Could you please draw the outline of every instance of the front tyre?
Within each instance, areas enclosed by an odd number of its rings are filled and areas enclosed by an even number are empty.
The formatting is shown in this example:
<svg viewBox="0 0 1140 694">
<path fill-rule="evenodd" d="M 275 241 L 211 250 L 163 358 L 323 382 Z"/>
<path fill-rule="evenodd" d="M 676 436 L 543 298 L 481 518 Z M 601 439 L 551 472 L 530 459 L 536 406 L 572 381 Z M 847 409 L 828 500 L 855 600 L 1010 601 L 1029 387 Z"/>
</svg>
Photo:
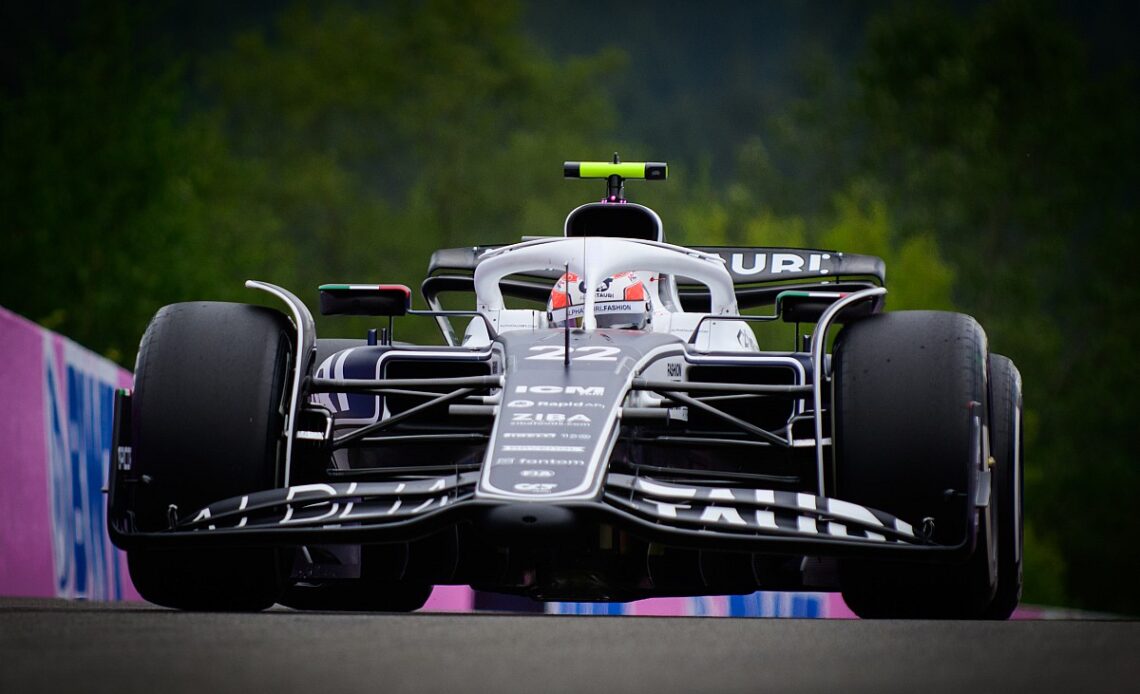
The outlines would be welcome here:
<svg viewBox="0 0 1140 694">
<path fill-rule="evenodd" d="M 278 465 L 293 328 L 281 313 L 262 307 L 230 303 L 194 302 L 166 306 L 157 313 L 143 337 L 137 362 L 132 417 L 135 467 L 146 483 L 138 485 L 131 508 L 139 531 L 166 530 L 172 512 L 183 518 L 213 501 L 271 488 L 280 484 Z M 278 551 L 264 548 L 145 550 L 127 551 L 131 579 L 141 596 L 155 604 L 182 609 L 205 610 L 260 610 L 274 605 L 281 591 L 283 572 Z"/>
<path fill-rule="evenodd" d="M 974 499 L 982 454 L 982 423 L 987 422 L 986 337 L 975 319 L 961 314 L 927 311 L 883 313 L 852 324 L 840 334 L 835 349 L 833 407 L 835 446 L 835 497 L 891 513 L 918 528 L 933 529 L 932 541 L 945 546 L 963 546 L 970 554 L 963 564 L 932 565 L 846 559 L 840 565 L 840 583 L 847 605 L 861 617 L 918 618 L 979 618 L 993 596 L 993 549 L 987 514 L 977 512 Z"/>
</svg>

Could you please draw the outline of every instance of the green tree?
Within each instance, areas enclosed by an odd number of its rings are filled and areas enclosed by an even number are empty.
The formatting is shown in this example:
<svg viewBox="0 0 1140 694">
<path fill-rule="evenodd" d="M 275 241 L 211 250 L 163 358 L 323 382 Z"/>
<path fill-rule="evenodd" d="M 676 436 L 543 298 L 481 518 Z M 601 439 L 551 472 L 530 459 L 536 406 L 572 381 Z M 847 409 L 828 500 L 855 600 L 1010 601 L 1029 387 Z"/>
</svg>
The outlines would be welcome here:
<svg viewBox="0 0 1140 694">
<path fill-rule="evenodd" d="M 565 212 L 589 192 L 559 180 L 559 161 L 598 151 L 591 143 L 606 134 L 614 117 L 598 86 L 600 78 L 621 63 L 616 53 L 555 63 L 526 41 L 518 30 L 517 7 L 509 3 L 443 1 L 422 3 L 400 2 L 368 10 L 342 4 L 316 9 L 299 4 L 283 14 L 272 34 L 258 31 L 238 37 L 230 48 L 213 58 L 205 71 L 204 90 L 225 122 L 228 140 L 239 158 L 265 168 L 264 184 L 251 192 L 272 210 L 285 242 L 297 250 L 299 295 L 315 299 L 315 286 L 322 281 L 400 281 L 415 286 L 422 278 L 431 252 L 438 247 L 517 241 L 522 234 L 558 234 Z M 406 320 L 401 336 L 433 340 L 433 325 Z M 322 331 L 363 330 L 364 322 L 321 321 Z"/>
<path fill-rule="evenodd" d="M 162 304 L 191 299 L 262 301 L 242 283 L 252 277 L 285 285 L 315 305 L 317 283 L 332 281 L 395 281 L 418 285 L 431 251 L 441 246 L 514 241 L 522 234 L 559 233 L 563 216 L 586 192 L 559 179 L 560 158 L 591 157 L 613 118 L 598 81 L 622 62 L 616 53 L 555 63 L 522 37 L 514 4 L 453 1 L 387 3 L 382 7 L 295 4 L 281 14 L 272 30 L 245 32 L 208 56 L 173 56 L 151 31 L 158 19 L 130 3 L 78 4 L 65 41 L 41 41 L 0 104 L 0 191 L 3 286 L 0 303 L 130 366 L 147 319 Z M 367 321 L 320 321 L 322 334 L 363 334 Z M 432 323 L 408 321 L 403 338 L 438 339 Z"/>
<path fill-rule="evenodd" d="M 288 251 L 263 252 L 274 229 L 246 201 L 232 195 L 237 183 L 260 175 L 258 171 L 230 157 L 215 125 L 208 119 L 186 114 L 179 65 L 151 63 L 154 54 L 138 44 L 137 28 L 145 18 L 127 4 L 109 4 L 97 11 L 87 6 L 74 25 L 70 51 L 54 55 L 46 44 L 37 44 L 0 104 L 0 209 L 4 209 L 0 229 L 4 253 L 0 255 L 0 303 L 127 365 L 132 364 L 139 337 L 149 318 L 161 304 L 192 298 L 232 298 L 242 293 L 241 280 Z"/>
</svg>

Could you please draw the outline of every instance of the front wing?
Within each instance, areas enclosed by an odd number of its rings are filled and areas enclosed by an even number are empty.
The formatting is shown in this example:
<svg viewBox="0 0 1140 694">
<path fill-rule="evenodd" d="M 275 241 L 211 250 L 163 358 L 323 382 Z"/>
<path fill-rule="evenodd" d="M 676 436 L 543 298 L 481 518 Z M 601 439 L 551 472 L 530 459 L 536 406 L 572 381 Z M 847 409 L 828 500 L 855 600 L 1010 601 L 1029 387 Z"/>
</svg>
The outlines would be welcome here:
<svg viewBox="0 0 1140 694">
<path fill-rule="evenodd" d="M 674 484 L 626 474 L 608 473 L 600 499 L 548 503 L 476 499 L 479 471 L 400 482 L 329 482 L 268 490 L 223 500 L 190 512 L 172 515 L 169 528 L 156 532 L 136 532 L 127 514 L 112 512 L 108 522 L 115 543 L 123 548 L 219 545 L 269 545 L 392 542 L 411 541 L 458 522 L 470 522 L 490 537 L 555 536 L 571 527 L 604 523 L 650 540 L 674 545 L 780 554 L 924 556 L 945 555 L 949 561 L 961 548 L 933 544 L 907 523 L 884 512 L 837 499 L 787 491 Z"/>
</svg>

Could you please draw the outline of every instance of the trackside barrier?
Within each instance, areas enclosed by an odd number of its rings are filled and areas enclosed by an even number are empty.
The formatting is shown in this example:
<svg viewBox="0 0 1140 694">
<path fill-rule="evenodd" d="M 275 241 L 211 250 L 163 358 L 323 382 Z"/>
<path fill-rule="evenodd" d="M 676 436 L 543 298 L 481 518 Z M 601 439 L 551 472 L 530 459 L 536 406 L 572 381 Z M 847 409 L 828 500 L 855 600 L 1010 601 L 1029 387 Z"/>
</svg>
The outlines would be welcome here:
<svg viewBox="0 0 1140 694">
<path fill-rule="evenodd" d="M 628 603 L 585 603 L 559 602 L 547 603 L 547 612 L 553 614 L 599 615 L 747 617 L 824 618 L 855 618 L 837 593 L 817 593 L 770 591 L 759 591 L 748 595 L 691 597 L 683 598 L 654 598 Z"/>
<path fill-rule="evenodd" d="M 111 456 L 110 439 L 114 390 L 132 385 L 131 373 L 87 349 L 0 307 L 0 557 L 0 594 L 102 600 L 139 599 L 127 575 L 124 555 L 112 547 L 105 530 L 105 497 L 102 490 Z"/>
<path fill-rule="evenodd" d="M 124 554 L 112 546 L 106 533 L 104 484 L 111 459 L 111 429 L 114 389 L 132 387 L 132 374 L 78 344 L 0 307 L 0 595 L 108 600 L 140 600 L 129 579 Z M 837 594 L 758 592 L 750 595 L 689 598 L 657 598 L 628 603 L 546 603 L 547 614 L 587 614 L 689 616 L 853 617 Z M 438 586 L 423 611 L 464 612 L 478 610 L 544 611 L 541 604 L 501 595 L 475 592 L 466 586 Z"/>
<path fill-rule="evenodd" d="M 541 612 L 566 615 L 737 617 L 771 617 L 848 619 L 856 618 L 837 593 L 823 593 L 760 591 L 748 595 L 663 598 L 654 598 L 626 603 L 584 602 L 560 602 L 536 603 L 528 599 L 509 595 L 483 592 L 473 593 L 462 586 L 438 586 L 424 610 L 429 611 L 452 612 L 471 611 Z"/>
</svg>

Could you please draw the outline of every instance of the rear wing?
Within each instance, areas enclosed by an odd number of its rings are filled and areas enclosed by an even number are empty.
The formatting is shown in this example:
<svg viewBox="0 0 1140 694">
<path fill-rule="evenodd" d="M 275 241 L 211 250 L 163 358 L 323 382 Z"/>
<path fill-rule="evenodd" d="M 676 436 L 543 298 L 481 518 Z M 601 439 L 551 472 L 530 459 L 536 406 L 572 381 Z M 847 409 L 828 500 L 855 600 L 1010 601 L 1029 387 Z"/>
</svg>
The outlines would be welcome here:
<svg viewBox="0 0 1140 694">
<path fill-rule="evenodd" d="M 714 254 L 722 258 L 733 280 L 739 305 L 744 308 L 773 304 L 780 293 L 788 289 L 848 292 L 885 284 L 885 262 L 879 257 L 826 250 L 758 247 L 693 246 L 693 250 Z M 444 292 L 474 292 L 473 273 L 483 255 L 503 245 L 488 245 L 436 250 L 432 255 L 421 290 L 429 305 L 438 310 L 438 295 Z M 501 283 L 504 295 L 545 303 L 559 274 L 556 270 L 509 277 Z M 703 285 L 678 277 L 682 306 L 687 310 L 699 311 L 708 305 L 708 291 Z"/>
<path fill-rule="evenodd" d="M 715 254 L 724 260 L 735 284 L 742 285 L 804 279 L 826 280 L 839 277 L 851 278 L 858 277 L 870 279 L 878 286 L 885 284 L 885 264 L 883 260 L 874 256 L 811 249 L 730 247 L 707 247 L 695 246 L 694 250 Z"/>
<path fill-rule="evenodd" d="M 776 303 L 778 296 L 788 289 L 847 293 L 885 284 L 886 270 L 884 261 L 880 257 L 827 250 L 773 247 L 713 247 L 697 246 L 693 249 L 721 256 L 733 280 L 738 302 L 742 309 Z M 680 292 L 683 306 L 688 310 L 700 310 L 707 305 L 707 292 L 703 286 L 686 282 L 685 278 L 679 278 Z M 867 308 L 873 311 L 882 310 L 882 299 Z"/>
</svg>

